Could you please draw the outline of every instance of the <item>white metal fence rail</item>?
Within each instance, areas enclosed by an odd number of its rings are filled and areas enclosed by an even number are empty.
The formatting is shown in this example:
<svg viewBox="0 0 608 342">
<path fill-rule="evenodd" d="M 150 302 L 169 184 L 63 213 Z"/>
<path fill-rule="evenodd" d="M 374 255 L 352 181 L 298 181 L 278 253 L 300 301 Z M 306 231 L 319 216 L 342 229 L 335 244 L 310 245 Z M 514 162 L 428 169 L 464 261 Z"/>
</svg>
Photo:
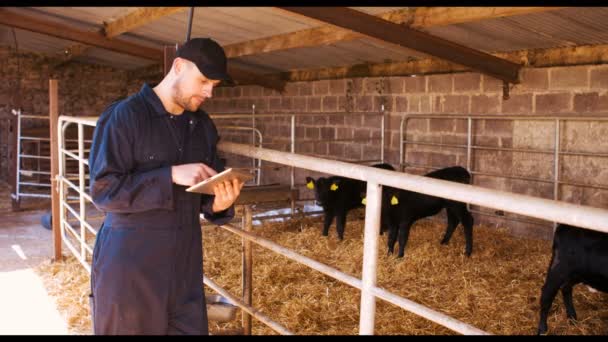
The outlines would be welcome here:
<svg viewBox="0 0 608 342">
<path fill-rule="evenodd" d="M 386 185 L 430 195 L 507 211 L 547 220 L 560 222 L 608 233 L 608 210 L 605 210 L 489 189 L 360 165 L 227 142 L 221 142 L 218 146 L 219 151 L 255 158 L 299 168 L 361 180 L 368 183 L 364 239 L 364 255 L 362 279 L 358 279 L 247 232 L 229 225 L 222 226 L 228 230 L 262 246 L 346 283 L 362 291 L 360 314 L 360 334 L 373 334 L 375 315 L 375 303 L 376 297 L 380 298 L 463 334 L 485 334 L 481 330 L 443 314 L 393 294 L 376 286 L 376 277 L 382 185 Z M 84 188 L 84 166 L 89 164 L 84 157 L 83 138 L 83 125 L 95 126 L 97 118 L 78 118 L 61 116 L 58 121 L 59 171 L 57 179 L 59 185 L 61 226 L 62 240 L 66 237 L 66 232 L 70 232 L 82 244 L 86 244 L 86 231 L 96 234 L 87 222 L 84 207 L 85 200 L 91 201 Z M 79 142 L 78 155 L 65 149 L 62 138 L 66 127 L 71 123 L 78 124 Z M 65 175 L 65 156 L 78 160 L 80 177 L 78 185 L 71 182 Z M 281 333 L 289 333 L 287 330 L 252 308 L 235 301 L 244 310 Z M 81 245 L 79 249 L 71 243 L 67 246 L 89 272 L 91 270 L 85 253 L 91 253 L 90 247 Z M 80 197 L 80 213 L 70 207 L 66 200 L 67 187 L 77 192 Z M 76 231 L 66 220 L 67 210 L 80 222 L 80 231 Z M 217 290 L 226 292 L 210 281 L 202 281 Z"/>
<path fill-rule="evenodd" d="M 564 151 L 560 144 L 563 132 L 562 124 L 571 121 L 585 121 L 608 122 L 608 118 L 604 116 L 560 116 L 548 117 L 521 115 L 498 116 L 478 115 L 437 115 L 414 114 L 410 115 L 403 115 L 400 122 L 399 135 L 399 166 L 402 171 L 408 167 L 424 169 L 437 169 L 426 165 L 408 163 L 406 145 L 412 145 L 444 147 L 466 149 L 466 167 L 472 176 L 482 176 L 521 180 L 543 183 L 553 183 L 553 200 L 560 200 L 559 185 L 569 185 L 604 190 L 608 190 L 607 185 L 573 182 L 560 179 L 561 161 L 560 156 L 571 155 L 604 158 L 608 157 L 608 153 L 572 151 Z M 473 144 L 475 120 L 518 121 L 541 121 L 554 123 L 553 149 L 514 148 L 486 146 Z M 491 173 L 475 170 L 473 166 L 473 153 L 477 150 L 484 150 L 544 154 L 553 155 L 553 170 L 552 179 Z M 431 120 L 467 120 L 467 144 L 440 143 L 407 139 L 407 123 L 411 120 Z M 484 211 L 472 210 L 472 212 L 487 216 L 500 217 L 504 219 L 529 223 L 538 224 L 538 222 L 517 218 L 509 218 Z"/>
<path fill-rule="evenodd" d="M 59 192 L 59 223 L 61 231 L 61 239 L 76 258 L 90 273 L 90 267 L 89 260 L 92 255 L 92 249 L 90 241 L 87 241 L 88 233 L 95 237 L 97 232 L 87 221 L 86 202 L 93 204 L 92 198 L 87 192 L 85 185 L 85 165 L 88 166 L 88 161 L 85 156 L 84 141 L 84 126 L 95 126 L 97 122 L 98 117 L 75 117 L 59 116 L 57 128 L 59 167 L 56 179 Z M 78 130 L 78 145 L 77 154 L 67 149 L 66 148 L 65 132 L 70 125 L 76 123 Z M 66 156 L 78 162 L 78 184 L 74 184 L 67 176 L 66 169 Z M 74 209 L 68 201 L 69 188 L 77 193 L 79 206 L 78 210 Z M 77 228 L 72 226 L 67 218 L 69 213 L 77 220 L 79 227 Z M 72 239 L 76 239 L 80 246 L 73 244 Z"/>
<path fill-rule="evenodd" d="M 18 203 L 20 202 L 21 198 L 29 197 L 40 198 L 51 198 L 51 194 L 50 190 L 51 186 L 51 173 L 49 168 L 41 166 L 41 161 L 49 161 L 51 158 L 50 153 L 44 153 L 41 144 L 50 144 L 50 136 L 46 136 L 24 135 L 28 132 L 23 129 L 23 119 L 49 121 L 49 116 L 23 114 L 20 110 L 13 110 L 13 115 L 17 117 L 16 124 L 16 133 L 17 137 L 16 144 L 15 163 L 14 167 L 15 187 L 14 191 L 11 195 L 12 199 Z M 23 167 L 23 160 L 29 160 L 36 161 L 37 165 L 35 169 L 28 169 Z M 35 144 L 35 149 L 34 153 L 25 153 L 27 144 Z M 76 143 L 78 139 L 64 139 L 64 147 L 66 142 Z M 78 179 L 78 174 L 67 174 L 73 179 Z M 84 139 L 84 143 L 90 143 L 91 140 Z M 24 179 L 27 178 L 32 178 L 34 175 L 38 179 Z"/>
</svg>

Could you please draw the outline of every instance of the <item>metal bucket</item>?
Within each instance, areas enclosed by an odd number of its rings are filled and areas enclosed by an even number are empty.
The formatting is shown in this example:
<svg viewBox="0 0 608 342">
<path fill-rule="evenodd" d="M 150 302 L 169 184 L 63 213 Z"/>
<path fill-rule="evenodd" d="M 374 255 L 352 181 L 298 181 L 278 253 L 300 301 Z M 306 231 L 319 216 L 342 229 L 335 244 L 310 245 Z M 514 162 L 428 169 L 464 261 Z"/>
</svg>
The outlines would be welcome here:
<svg viewBox="0 0 608 342">
<path fill-rule="evenodd" d="M 207 312 L 208 320 L 212 321 L 221 322 L 228 322 L 234 320 L 236 316 L 236 312 L 237 306 L 233 305 L 228 299 L 222 296 L 218 295 L 206 295 Z"/>
</svg>

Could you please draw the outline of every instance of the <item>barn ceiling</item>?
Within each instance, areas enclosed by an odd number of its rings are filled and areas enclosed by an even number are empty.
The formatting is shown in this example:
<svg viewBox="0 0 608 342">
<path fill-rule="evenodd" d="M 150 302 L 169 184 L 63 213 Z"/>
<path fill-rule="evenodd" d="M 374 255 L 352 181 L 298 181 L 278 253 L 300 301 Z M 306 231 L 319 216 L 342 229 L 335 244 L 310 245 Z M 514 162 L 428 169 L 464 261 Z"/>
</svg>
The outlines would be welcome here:
<svg viewBox="0 0 608 342">
<path fill-rule="evenodd" d="M 443 72 L 470 68 L 510 82 L 518 82 L 504 69 L 516 70 L 523 66 L 558 65 L 566 60 L 570 63 L 605 63 L 608 55 L 608 7 L 348 7 L 307 8 L 247 7 L 195 7 L 191 31 L 191 37 L 211 37 L 225 47 L 232 68 L 249 81 L 257 79 L 266 86 L 277 87 L 276 81 L 305 80 L 351 76 L 403 75 L 408 73 Z M 188 28 L 190 7 L 5 7 L 0 9 L 0 44 L 13 48 L 60 57 L 66 61 L 98 64 L 129 70 L 162 63 L 162 48 L 184 42 Z M 566 56 L 579 48 L 584 49 L 574 59 Z M 528 53 L 534 53 L 536 58 L 530 60 Z M 424 63 L 424 70 L 416 70 Z"/>
</svg>

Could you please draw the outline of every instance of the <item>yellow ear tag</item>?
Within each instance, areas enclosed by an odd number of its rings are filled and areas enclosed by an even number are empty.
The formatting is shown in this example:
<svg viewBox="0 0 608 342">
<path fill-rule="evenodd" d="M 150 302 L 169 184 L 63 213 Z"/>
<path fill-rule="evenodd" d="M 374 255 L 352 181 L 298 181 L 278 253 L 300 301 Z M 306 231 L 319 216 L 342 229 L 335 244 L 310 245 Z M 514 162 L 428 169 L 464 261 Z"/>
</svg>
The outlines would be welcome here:
<svg viewBox="0 0 608 342">
<path fill-rule="evenodd" d="M 366 198 L 367 197 L 363 198 L 361 203 L 364 205 L 366 205 L 367 201 L 366 203 Z"/>
<path fill-rule="evenodd" d="M 391 199 L 391 205 L 397 205 L 399 202 L 396 196 L 393 195 Z"/>
<path fill-rule="evenodd" d="M 331 191 L 336 191 L 338 189 L 338 185 L 337 185 L 334 183 L 333 183 L 330 188 Z"/>
<path fill-rule="evenodd" d="M 311 181 L 309 181 L 306 185 L 307 188 L 310 189 L 314 189 L 314 183 Z"/>
</svg>

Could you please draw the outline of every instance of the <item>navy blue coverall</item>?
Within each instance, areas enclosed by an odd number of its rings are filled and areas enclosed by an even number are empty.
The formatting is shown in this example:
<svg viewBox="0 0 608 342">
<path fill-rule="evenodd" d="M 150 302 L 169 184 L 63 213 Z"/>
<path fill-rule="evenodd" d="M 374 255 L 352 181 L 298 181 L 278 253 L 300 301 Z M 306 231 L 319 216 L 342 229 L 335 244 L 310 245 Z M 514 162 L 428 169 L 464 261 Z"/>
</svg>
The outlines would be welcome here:
<svg viewBox="0 0 608 342">
<path fill-rule="evenodd" d="M 171 165 L 202 162 L 219 172 L 225 169 L 218 156 L 216 147 L 219 137 L 215 126 L 206 112 L 184 112 L 184 130 L 180 130 L 175 122 L 179 116 L 170 115 L 164 108 L 160 99 L 148 85 L 144 84 L 140 91 L 126 99 L 112 104 L 100 116 L 94 134 L 89 160 L 92 198 L 96 207 L 107 214 L 96 239 L 93 255 L 91 281 L 91 305 L 95 334 L 208 334 L 208 328 L 202 274 L 202 241 L 199 213 L 203 213 L 206 220 L 219 225 L 226 223 L 234 217 L 234 206 L 219 213 L 212 213 L 213 196 L 185 192 L 186 187 L 172 183 Z"/>
</svg>

